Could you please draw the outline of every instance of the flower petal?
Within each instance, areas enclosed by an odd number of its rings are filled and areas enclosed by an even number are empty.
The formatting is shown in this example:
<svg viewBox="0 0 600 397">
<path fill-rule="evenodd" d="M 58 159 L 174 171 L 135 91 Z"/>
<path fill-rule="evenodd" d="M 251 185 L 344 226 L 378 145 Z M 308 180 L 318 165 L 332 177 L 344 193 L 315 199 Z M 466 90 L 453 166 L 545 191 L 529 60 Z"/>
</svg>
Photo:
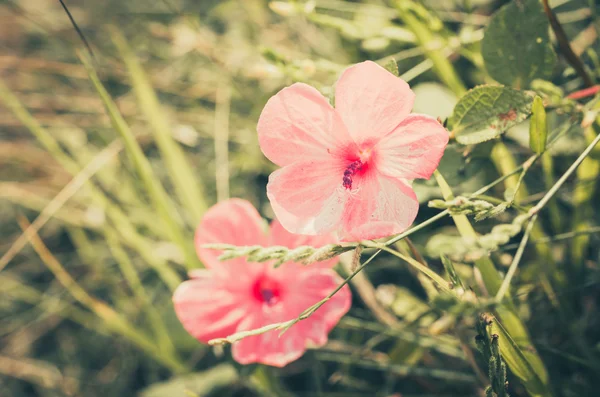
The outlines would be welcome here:
<svg viewBox="0 0 600 397">
<path fill-rule="evenodd" d="M 364 186 L 348 203 L 344 212 L 342 241 L 357 241 L 385 237 L 405 231 L 413 222 L 418 212 L 419 204 L 412 187 L 404 180 L 391 178 L 381 175 L 374 175 L 364 182 Z"/>
<path fill-rule="evenodd" d="M 243 364 L 258 363 L 281 367 L 299 358 L 305 351 L 308 346 L 315 347 L 323 346 L 327 341 L 327 334 L 338 323 L 340 318 L 350 309 L 351 299 L 349 288 L 345 286 L 317 311 L 307 319 L 299 322 L 291 327 L 280 337 L 280 330 L 275 330 L 259 335 L 246 338 L 233 345 L 233 355 L 235 360 Z M 312 268 L 308 269 L 297 264 L 272 270 L 271 275 L 280 279 L 287 287 L 285 294 L 281 303 L 272 308 L 265 308 L 260 316 L 256 313 L 239 324 L 238 331 L 244 331 L 290 320 L 296 317 L 306 309 L 322 299 L 335 289 L 341 280 L 337 274 L 329 269 Z"/>
<path fill-rule="evenodd" d="M 289 232 L 283 227 L 279 221 L 275 220 L 271 224 L 270 228 L 271 234 L 271 245 L 284 246 L 291 249 L 303 246 L 308 246 L 318 248 L 331 244 L 338 243 L 333 233 L 315 236 L 297 234 L 293 234 Z M 313 264 L 310 266 L 330 267 L 334 266 L 338 261 L 337 257 L 329 260 Z"/>
<path fill-rule="evenodd" d="M 392 74 L 374 62 L 366 61 L 353 66 L 346 69 L 336 84 L 335 104 L 336 110 L 340 115 L 355 142 L 359 145 L 368 142 L 376 142 L 395 128 L 411 111 L 415 96 L 406 82 Z"/>
<path fill-rule="evenodd" d="M 232 348 L 232 354 L 234 359 L 241 364 L 247 364 L 258 363 L 278 367 L 283 367 L 289 363 L 296 360 L 303 355 L 306 349 L 306 341 L 297 329 L 291 329 L 280 337 L 280 330 L 273 330 L 260 335 L 247 337 L 234 344 Z M 238 328 L 238 332 L 243 331 L 257 329 L 270 324 L 279 323 L 284 321 L 281 316 L 252 315 L 254 316 L 247 316 L 240 324 Z"/>
<path fill-rule="evenodd" d="M 267 187 L 267 194 L 277 218 L 284 228 L 292 233 L 311 235 L 327 234 L 337 227 L 342 214 L 345 197 L 342 186 L 344 164 L 336 162 L 307 161 L 286 166 L 274 172 L 270 175 Z"/>
<path fill-rule="evenodd" d="M 175 311 L 184 328 L 193 336 L 200 341 L 205 343 L 214 338 L 225 337 L 235 332 L 239 324 L 248 315 L 250 301 L 242 286 L 249 281 L 248 273 L 236 278 L 235 283 L 228 282 L 213 272 L 205 270 L 203 275 L 198 271 L 193 272 L 196 278 L 183 282 L 176 290 L 173 297 Z M 230 288 L 233 283 L 237 288 Z"/>
<path fill-rule="evenodd" d="M 417 114 L 411 114 L 403 120 L 401 124 L 381 140 L 377 146 L 378 159 L 377 167 L 380 172 L 391 177 L 409 179 L 422 178 L 429 179 L 437 167 L 443 154 L 449 138 L 447 130 L 435 119 L 429 116 Z"/>
<path fill-rule="evenodd" d="M 351 144 L 351 139 L 342 121 L 326 99 L 314 88 L 305 84 L 297 83 L 283 89 L 268 101 L 260 116 L 257 127 L 260 147 L 267 158 L 277 165 L 282 166 L 309 159 L 327 159 L 344 151 L 347 146 Z"/>
<path fill-rule="evenodd" d="M 289 264 L 281 267 L 281 278 L 288 280 L 296 280 L 289 285 L 288 296 L 284 303 L 290 312 L 302 313 L 306 309 L 324 298 L 337 288 L 343 281 L 336 272 L 331 269 L 306 267 L 299 264 Z M 326 343 L 328 334 L 351 307 L 351 292 L 347 285 L 339 290 L 332 298 L 307 319 L 296 324 L 310 340 L 312 346 L 321 346 Z M 324 324 L 323 329 L 319 328 L 319 322 Z"/>
<path fill-rule="evenodd" d="M 248 201 L 240 199 L 231 199 L 216 204 L 207 211 L 196 231 L 195 244 L 198 255 L 208 269 L 221 266 L 225 263 L 231 264 L 235 263 L 244 264 L 238 260 L 219 262 L 217 258 L 222 252 L 216 250 L 201 248 L 203 244 L 220 243 L 231 244 L 240 246 L 265 245 L 267 238 L 263 228 L 264 222 L 254 207 Z"/>
</svg>

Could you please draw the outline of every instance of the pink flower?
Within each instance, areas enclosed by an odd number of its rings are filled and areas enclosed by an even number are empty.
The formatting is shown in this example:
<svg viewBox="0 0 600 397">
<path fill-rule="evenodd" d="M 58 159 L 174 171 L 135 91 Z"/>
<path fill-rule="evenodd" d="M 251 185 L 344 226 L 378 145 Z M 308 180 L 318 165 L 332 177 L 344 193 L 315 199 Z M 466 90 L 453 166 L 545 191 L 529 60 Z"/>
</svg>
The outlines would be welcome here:
<svg viewBox="0 0 600 397">
<path fill-rule="evenodd" d="M 221 262 L 217 258 L 221 252 L 200 247 L 210 243 L 224 243 L 242 246 L 256 245 L 267 246 L 278 245 L 293 248 L 304 245 L 320 247 L 335 241 L 329 236 L 315 237 L 289 234 L 276 220 L 271 223 L 269 235 L 264 233 L 265 224 L 256 210 L 249 202 L 239 199 L 233 199 L 217 204 L 207 211 L 196 232 L 195 242 L 198 254 L 207 268 L 190 272 L 191 279 L 181 284 L 174 293 L 173 301 L 177 315 L 186 330 L 200 341 L 205 343 L 212 339 L 228 336 L 237 332 L 250 330 L 296 318 L 301 312 L 321 300 L 338 286 L 343 280 L 330 268 L 336 263 L 335 259 L 306 266 L 295 263 L 287 263 L 275 269 L 272 263 L 248 263 L 244 258 Z M 281 367 L 299 358 L 309 346 L 321 347 L 327 342 L 327 335 L 351 306 L 351 295 L 348 287 L 344 286 L 337 294 L 310 317 L 294 325 L 280 337 L 277 330 L 246 338 L 234 344 L 232 350 L 234 359 L 242 364 L 259 363 Z"/>
<path fill-rule="evenodd" d="M 261 148 L 266 157 L 282 168 L 271 174 L 267 188 L 267 194 L 274 211 L 284 228 L 293 233 L 320 235 L 336 231 L 344 241 L 380 238 L 402 232 L 415 220 L 419 205 L 411 185 L 414 178 L 429 178 L 437 167 L 448 141 L 448 133 L 435 119 L 425 115 L 410 114 L 415 96 L 406 83 L 373 62 L 367 61 L 346 69 L 337 83 L 335 93 L 335 110 L 317 90 L 305 84 L 297 83 L 282 90 L 268 101 L 258 121 L 258 135 Z"/>
</svg>

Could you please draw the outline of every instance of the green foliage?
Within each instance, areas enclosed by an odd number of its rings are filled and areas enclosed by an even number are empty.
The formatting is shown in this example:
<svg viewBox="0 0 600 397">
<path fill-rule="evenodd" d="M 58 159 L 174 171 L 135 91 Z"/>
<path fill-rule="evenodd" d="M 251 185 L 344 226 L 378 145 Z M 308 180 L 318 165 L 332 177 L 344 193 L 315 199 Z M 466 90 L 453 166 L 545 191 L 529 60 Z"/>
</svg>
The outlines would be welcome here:
<svg viewBox="0 0 600 397">
<path fill-rule="evenodd" d="M 10 51 L 2 57 L 0 91 L 0 220 L 2 224 L 0 250 L 0 392 L 13 396 L 111 395 L 233 397 L 395 395 L 508 396 L 504 383 L 509 376 L 511 397 L 593 395 L 600 387 L 600 341 L 594 303 L 598 294 L 599 167 L 595 150 L 573 172 L 572 163 L 599 134 L 598 97 L 583 88 L 577 70 L 556 62 L 541 4 L 536 0 L 486 1 L 438 0 L 194 1 L 67 2 L 97 56 L 85 69 L 73 56 L 76 34 L 55 1 L 0 4 L 0 14 L 8 16 L 8 29 L 0 29 L 0 38 Z M 369 58 L 409 82 L 417 95 L 414 111 L 442 119 L 452 135 L 435 179 L 414 182 L 422 206 L 414 226 L 384 243 L 369 241 L 320 247 L 213 247 L 224 251 L 222 259 L 245 257 L 250 261 L 312 263 L 338 255 L 353 292 L 353 309 L 330 334 L 329 342 L 284 369 L 230 364 L 230 346 L 202 346 L 182 328 L 171 304 L 172 291 L 185 277 L 185 269 L 198 266 L 193 247 L 193 230 L 203 212 L 217 197 L 214 181 L 219 178 L 215 139 L 228 155 L 230 196 L 250 199 L 265 217 L 273 217 L 263 188 L 274 166 L 263 157 L 256 139 L 256 122 L 266 100 L 283 87 L 300 80 L 333 97 L 332 85 L 346 66 Z M 550 2 L 576 52 L 592 76 L 598 78 L 599 41 L 590 39 L 598 18 L 591 1 Z M 24 212 L 49 248 L 40 257 L 27 249 L 30 238 L 16 226 L 15 218 Z M 303 311 L 300 317 L 274 325 L 281 331 L 316 313 L 325 300 Z M 483 360 L 473 360 L 474 333 L 484 336 Z M 522 236 L 532 205 L 538 221 L 525 231 L 532 235 L 526 245 Z M 474 321 L 475 313 L 483 312 L 491 322 Z M 482 370 L 489 374 L 489 383 L 474 376 Z M 529 136 L 523 121 L 531 114 Z M 506 86 L 487 85 L 493 78 Z M 253 330 L 232 339 L 259 333 Z"/>
<path fill-rule="evenodd" d="M 459 143 L 467 145 L 480 143 L 498 137 L 511 127 L 525 120 L 529 115 L 531 111 L 532 97 L 528 93 L 501 86 L 483 85 L 471 89 L 459 100 L 449 121 L 449 125 L 454 136 Z"/>
<path fill-rule="evenodd" d="M 548 135 L 548 130 L 546 117 L 546 113 L 542 99 L 538 95 L 534 99 L 532 109 L 532 116 L 530 122 L 530 128 L 529 132 L 530 136 L 530 148 L 537 154 L 543 153 L 546 147 Z"/>
<path fill-rule="evenodd" d="M 549 25 L 539 0 L 516 0 L 509 3 L 495 13 L 486 29 L 481 45 L 481 51 L 488 74 L 500 83 L 518 88 L 527 88 L 535 78 L 545 79 L 551 76 L 556 59 L 548 34 Z"/>
</svg>

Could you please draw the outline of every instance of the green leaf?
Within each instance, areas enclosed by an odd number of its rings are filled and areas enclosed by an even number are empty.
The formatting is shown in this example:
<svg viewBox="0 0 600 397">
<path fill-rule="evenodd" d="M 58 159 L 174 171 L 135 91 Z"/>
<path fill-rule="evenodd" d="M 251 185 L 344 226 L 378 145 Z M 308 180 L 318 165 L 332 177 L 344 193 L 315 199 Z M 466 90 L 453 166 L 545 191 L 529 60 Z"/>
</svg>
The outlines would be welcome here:
<svg viewBox="0 0 600 397">
<path fill-rule="evenodd" d="M 540 154 L 545 150 L 547 141 L 548 131 L 546 119 L 546 114 L 542 99 L 538 95 L 534 99 L 532 109 L 532 117 L 530 121 L 530 128 L 529 133 L 530 143 L 530 147 L 535 153 Z"/>
<path fill-rule="evenodd" d="M 399 76 L 398 64 L 397 63 L 395 59 L 390 59 L 384 64 L 384 68 L 397 77 Z"/>
<path fill-rule="evenodd" d="M 530 115 L 532 98 L 528 93 L 501 86 L 482 85 L 470 90 L 459 100 L 449 121 L 453 134 L 458 142 L 462 144 L 477 144 L 499 136 L 508 129 L 526 119 Z"/>
<path fill-rule="evenodd" d="M 539 0 L 521 0 L 511 2 L 499 10 L 492 18 L 485 31 L 482 43 L 482 54 L 486 68 L 491 77 L 501 83 L 519 88 L 528 87 L 532 80 L 538 78 L 545 79 L 551 76 L 554 65 L 556 61 L 556 56 L 550 43 L 548 31 L 548 21 L 543 11 Z"/>
</svg>

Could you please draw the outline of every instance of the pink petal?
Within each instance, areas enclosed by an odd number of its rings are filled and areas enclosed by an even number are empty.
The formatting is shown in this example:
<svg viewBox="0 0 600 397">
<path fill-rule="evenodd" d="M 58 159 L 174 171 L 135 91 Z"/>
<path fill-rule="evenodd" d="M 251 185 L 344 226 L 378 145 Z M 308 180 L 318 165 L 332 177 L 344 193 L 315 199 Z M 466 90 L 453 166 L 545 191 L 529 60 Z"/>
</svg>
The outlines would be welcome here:
<svg viewBox="0 0 600 397">
<path fill-rule="evenodd" d="M 376 142 L 395 128 L 411 111 L 415 97 L 408 84 L 372 61 L 366 61 L 353 66 L 345 70 L 336 85 L 335 104 L 336 110 L 343 120 L 355 142 L 360 146 L 364 143 Z"/>
<path fill-rule="evenodd" d="M 302 356 L 306 349 L 306 341 L 298 330 L 291 329 L 279 338 L 280 330 L 275 330 L 259 335 L 245 338 L 233 345 L 232 350 L 232 354 L 234 359 L 241 364 L 247 364 L 258 363 L 278 367 L 282 367 Z M 267 316 L 263 314 L 257 315 L 246 317 L 240 324 L 238 331 L 257 329 L 264 326 L 285 321 L 283 315 L 284 314 Z"/>
<path fill-rule="evenodd" d="M 196 278 L 186 281 L 179 286 L 174 293 L 173 300 L 175 311 L 184 328 L 193 336 L 200 341 L 205 343 L 214 338 L 225 337 L 234 333 L 240 323 L 251 309 L 250 307 L 251 301 L 247 292 L 253 280 L 249 273 L 244 273 L 229 281 L 213 272 L 205 270 L 203 274 L 198 270 L 194 272 Z"/>
<path fill-rule="evenodd" d="M 422 178 L 429 179 L 437 167 L 443 154 L 449 138 L 447 130 L 435 119 L 429 116 L 417 114 L 411 114 L 403 120 L 401 124 L 381 140 L 377 146 L 378 159 L 376 168 L 382 173 L 392 177 L 408 179 Z"/>
<path fill-rule="evenodd" d="M 284 301 L 288 311 L 300 314 L 306 309 L 324 298 L 338 287 L 343 281 L 332 269 L 307 268 L 299 264 L 290 264 L 280 268 L 282 272 L 281 277 L 288 280 L 295 280 L 289 287 L 289 298 Z M 304 335 L 308 336 L 312 346 L 321 346 L 326 343 L 328 334 L 348 311 L 351 305 L 351 295 L 349 287 L 345 285 L 335 295 L 309 318 L 296 324 L 304 331 Z M 318 323 L 324 323 L 324 331 L 320 331 Z"/>
<path fill-rule="evenodd" d="M 342 180 L 344 167 L 344 163 L 310 161 L 290 165 L 271 173 L 267 187 L 267 194 L 277 218 L 284 228 L 292 233 L 311 235 L 327 234 L 337 227 L 342 214 L 345 197 L 342 186 Z"/>
<path fill-rule="evenodd" d="M 390 178 L 382 175 L 373 175 L 364 182 L 364 188 L 349 200 L 344 212 L 342 241 L 357 241 L 384 237 L 399 233 L 407 229 L 413 222 L 418 212 L 419 204 L 414 192 L 408 183 L 403 180 Z"/>
<path fill-rule="evenodd" d="M 283 166 L 297 162 L 313 159 L 324 160 L 341 154 L 347 146 L 352 144 L 346 128 L 340 118 L 326 99 L 313 87 L 301 83 L 297 83 L 289 87 L 283 89 L 269 100 L 262 112 L 257 126 L 259 142 L 261 148 L 266 157 L 279 166 Z"/>
<path fill-rule="evenodd" d="M 237 343 L 233 347 L 233 355 L 235 360 L 243 364 L 258 363 L 281 367 L 299 358 L 305 351 L 307 347 L 318 347 L 324 345 L 327 341 L 327 334 L 338 323 L 340 318 L 350 309 L 351 299 L 349 288 L 345 286 L 309 318 L 296 324 L 279 337 L 280 331 L 276 330 L 264 334 L 246 338 Z M 287 321 L 296 317 L 306 309 L 325 297 L 338 286 L 341 280 L 332 270 L 315 268 L 307 269 L 297 265 L 273 270 L 270 274 L 286 284 L 286 290 L 281 303 L 273 307 L 266 307 L 261 314 L 255 313 L 239 324 L 238 331 L 254 329 L 267 325 Z"/>
<path fill-rule="evenodd" d="M 271 224 L 270 228 L 271 236 L 271 245 L 285 246 L 292 249 L 302 246 L 308 246 L 318 248 L 331 244 L 337 243 L 338 241 L 334 234 L 326 234 L 317 236 L 313 236 L 297 234 L 293 234 L 289 232 L 283 227 L 279 221 L 275 220 Z M 329 260 L 313 264 L 310 266 L 332 267 L 338 262 L 337 257 Z"/>
<path fill-rule="evenodd" d="M 227 264 L 232 266 L 236 263 L 240 265 L 244 264 L 238 260 L 223 262 L 219 262 L 217 258 L 222 252 L 216 250 L 201 248 L 203 244 L 222 243 L 241 246 L 266 245 L 267 238 L 263 228 L 264 222 L 254 207 L 248 201 L 239 199 L 231 199 L 216 204 L 207 211 L 196 231 L 195 244 L 198 255 L 207 268 L 215 268 Z"/>
</svg>

